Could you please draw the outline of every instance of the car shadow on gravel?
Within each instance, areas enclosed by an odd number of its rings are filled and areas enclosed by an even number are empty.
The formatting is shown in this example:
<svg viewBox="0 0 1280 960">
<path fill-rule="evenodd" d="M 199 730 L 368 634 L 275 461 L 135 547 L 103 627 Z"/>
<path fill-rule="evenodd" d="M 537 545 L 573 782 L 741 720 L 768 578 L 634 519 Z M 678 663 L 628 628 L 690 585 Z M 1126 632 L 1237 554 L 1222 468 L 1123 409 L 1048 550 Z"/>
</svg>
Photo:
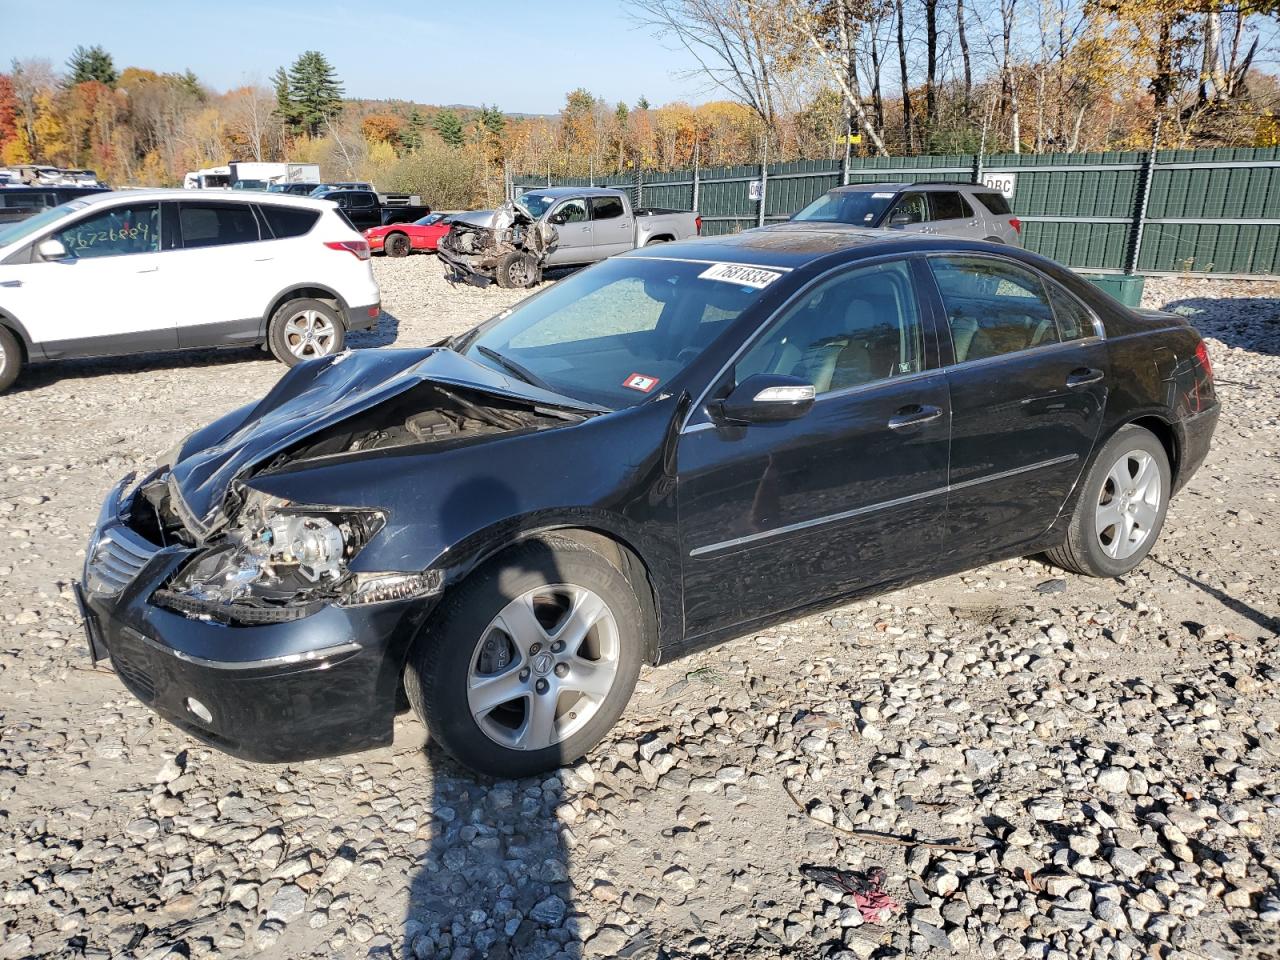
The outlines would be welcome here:
<svg viewBox="0 0 1280 960">
<path fill-rule="evenodd" d="M 1151 558 L 1152 562 L 1211 597 L 1224 607 L 1268 632 L 1273 633 L 1280 632 L 1280 618 L 1273 617 L 1258 609 L 1233 597 L 1198 578 L 1156 558 Z"/>
<path fill-rule="evenodd" d="M 347 338 L 347 346 L 352 349 L 363 349 L 389 346 L 395 343 L 399 336 L 401 322 L 398 317 L 383 308 L 377 326 L 371 330 L 353 331 Z"/>
<path fill-rule="evenodd" d="M 1162 305 L 1159 309 L 1183 316 L 1197 328 L 1202 335 L 1213 337 L 1229 346 L 1267 355 L 1280 356 L 1280 299 L 1264 297 L 1250 298 L 1189 298 L 1171 301 Z M 1270 320 L 1266 324 L 1259 320 Z"/>
</svg>

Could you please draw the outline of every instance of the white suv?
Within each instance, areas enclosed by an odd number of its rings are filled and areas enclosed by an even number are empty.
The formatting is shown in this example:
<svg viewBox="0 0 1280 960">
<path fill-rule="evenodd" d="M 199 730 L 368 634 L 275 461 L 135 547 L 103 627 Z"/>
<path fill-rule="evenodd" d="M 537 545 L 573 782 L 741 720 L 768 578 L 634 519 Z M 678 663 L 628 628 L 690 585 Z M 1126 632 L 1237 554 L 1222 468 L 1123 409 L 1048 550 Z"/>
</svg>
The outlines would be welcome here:
<svg viewBox="0 0 1280 960">
<path fill-rule="evenodd" d="M 280 194 L 192 194 L 188 191 L 139 190 L 95 194 L 74 200 L 0 229 L 0 391 L 12 384 L 23 362 L 198 347 L 265 344 L 277 358 L 289 365 L 342 350 L 346 330 L 375 327 L 380 316 L 380 294 L 371 269 L 368 244 L 332 203 Z"/>
</svg>

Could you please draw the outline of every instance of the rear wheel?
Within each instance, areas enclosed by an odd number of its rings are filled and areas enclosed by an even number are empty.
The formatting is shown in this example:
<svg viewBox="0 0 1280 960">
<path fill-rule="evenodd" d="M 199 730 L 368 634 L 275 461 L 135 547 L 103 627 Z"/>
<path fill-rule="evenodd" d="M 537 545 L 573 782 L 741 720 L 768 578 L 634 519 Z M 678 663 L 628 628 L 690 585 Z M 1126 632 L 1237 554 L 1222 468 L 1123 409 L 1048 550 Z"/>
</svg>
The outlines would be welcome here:
<svg viewBox="0 0 1280 960">
<path fill-rule="evenodd" d="M 457 761 L 480 772 L 500 777 L 525 777 L 576 759 L 597 743 L 621 715 L 635 685 L 641 663 L 643 618 L 635 595 L 623 574 L 601 555 L 572 541 L 551 538 L 516 545 L 454 588 L 416 642 L 406 666 L 405 687 L 410 702 L 434 740 Z"/>
<path fill-rule="evenodd" d="M 1131 425 L 1121 428 L 1104 446 L 1090 470 L 1073 514 L 1064 544 L 1047 552 L 1048 560 L 1073 572 L 1100 577 L 1119 577 L 1136 567 L 1151 550 L 1163 526 L 1171 493 L 1171 471 L 1167 453 L 1158 438 L 1142 427 Z"/>
<path fill-rule="evenodd" d="M 293 366 L 305 360 L 328 356 L 342 351 L 345 340 L 345 325 L 338 311 L 325 302 L 308 297 L 288 301 L 277 309 L 269 324 L 268 344 L 273 355 L 283 363 Z"/>
<path fill-rule="evenodd" d="M 514 251 L 503 256 L 499 261 L 496 268 L 496 279 L 499 286 L 506 288 L 526 288 L 534 286 L 541 279 L 539 265 L 535 258 L 525 252 Z"/>
<path fill-rule="evenodd" d="M 384 251 L 387 256 L 392 257 L 400 257 L 407 256 L 411 251 L 411 243 L 409 237 L 402 233 L 392 233 L 387 236 L 384 241 Z"/>
<path fill-rule="evenodd" d="M 7 389 L 16 381 L 22 365 L 23 356 L 21 347 L 15 335 L 7 328 L 0 325 L 0 392 Z"/>
</svg>

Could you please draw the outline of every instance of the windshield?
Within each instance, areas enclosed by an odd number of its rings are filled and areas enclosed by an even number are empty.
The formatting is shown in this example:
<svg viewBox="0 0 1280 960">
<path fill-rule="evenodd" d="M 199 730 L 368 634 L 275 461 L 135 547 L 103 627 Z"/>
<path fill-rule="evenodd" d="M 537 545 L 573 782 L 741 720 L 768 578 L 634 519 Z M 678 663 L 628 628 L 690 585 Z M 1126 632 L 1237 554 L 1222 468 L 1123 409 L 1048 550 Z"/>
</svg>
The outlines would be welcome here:
<svg viewBox="0 0 1280 960">
<path fill-rule="evenodd" d="M 610 259 L 558 282 L 547 291 L 506 312 L 457 343 L 457 349 L 470 358 L 514 378 L 534 380 L 570 397 L 612 408 L 630 407 L 661 391 L 762 294 L 763 287 L 784 274 L 767 268 L 748 268 L 752 285 L 744 285 L 732 265 L 626 257 Z"/>
<path fill-rule="evenodd" d="M 515 199 L 515 204 L 527 213 L 531 219 L 537 220 L 555 203 L 558 198 L 554 196 L 537 194 L 531 191 Z"/>
<path fill-rule="evenodd" d="M 837 222 L 871 227 L 884 212 L 897 194 L 896 190 L 877 191 L 865 190 L 832 190 L 808 205 L 791 218 L 796 221 Z"/>
<path fill-rule="evenodd" d="M 87 206 L 87 202 L 80 200 L 73 200 L 61 205 L 47 209 L 27 218 L 0 228 L 0 247 L 4 247 L 21 240 L 28 235 L 36 233 L 68 214 Z"/>
</svg>

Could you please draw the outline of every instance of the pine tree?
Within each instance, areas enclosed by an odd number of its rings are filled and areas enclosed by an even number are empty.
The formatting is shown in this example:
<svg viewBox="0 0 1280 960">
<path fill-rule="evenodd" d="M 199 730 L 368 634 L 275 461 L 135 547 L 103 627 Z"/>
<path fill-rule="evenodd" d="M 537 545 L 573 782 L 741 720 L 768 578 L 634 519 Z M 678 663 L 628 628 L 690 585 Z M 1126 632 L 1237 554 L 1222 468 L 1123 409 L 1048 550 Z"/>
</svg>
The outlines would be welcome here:
<svg viewBox="0 0 1280 960">
<path fill-rule="evenodd" d="M 313 137 L 317 136 L 324 123 L 336 115 L 342 108 L 343 89 L 337 79 L 335 70 L 319 51 L 306 51 L 295 60 L 287 75 L 287 102 L 289 106 L 290 122 L 297 128 Z M 281 95 L 277 73 L 277 96 Z"/>
<path fill-rule="evenodd" d="M 298 123 L 298 115 L 292 97 L 288 71 L 282 66 L 277 69 L 272 77 L 272 84 L 275 92 L 276 102 L 275 114 L 281 124 L 292 130 L 296 130 Z"/>
<path fill-rule="evenodd" d="M 78 45 L 66 63 L 68 87 L 89 81 L 97 81 L 114 88 L 119 76 L 115 69 L 111 55 L 105 51 L 103 47 L 96 45 L 86 48 L 82 45 Z"/>
<path fill-rule="evenodd" d="M 435 131 L 446 144 L 454 147 L 461 146 L 464 140 L 464 127 L 462 121 L 456 112 L 449 109 L 445 109 L 438 112 L 432 122 L 432 126 Z"/>
<path fill-rule="evenodd" d="M 479 115 L 480 124 L 493 138 L 500 138 L 505 131 L 506 121 L 505 116 L 497 106 L 489 107 L 482 104 Z"/>
<path fill-rule="evenodd" d="M 427 120 L 416 105 L 412 108 L 399 136 L 402 147 L 409 152 L 415 151 L 423 146 L 424 140 L 423 132 L 427 125 Z"/>
</svg>

